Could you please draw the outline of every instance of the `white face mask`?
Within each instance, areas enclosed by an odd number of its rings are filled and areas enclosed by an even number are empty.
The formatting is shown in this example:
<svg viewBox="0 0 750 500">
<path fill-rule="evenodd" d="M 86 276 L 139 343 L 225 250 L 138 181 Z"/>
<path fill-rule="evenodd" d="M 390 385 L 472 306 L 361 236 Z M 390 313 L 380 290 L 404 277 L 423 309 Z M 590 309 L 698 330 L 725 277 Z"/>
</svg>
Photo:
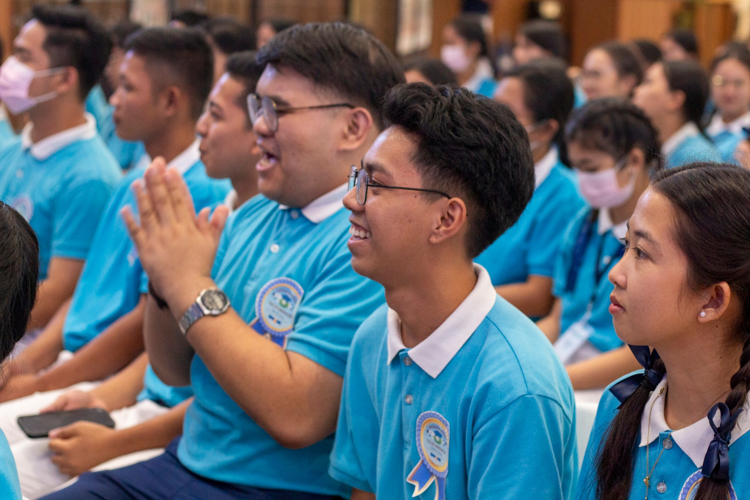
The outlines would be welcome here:
<svg viewBox="0 0 750 500">
<path fill-rule="evenodd" d="M 466 70 L 469 66 L 471 61 L 468 57 L 464 48 L 460 45 L 443 45 L 441 48 L 441 61 L 450 69 L 455 73 L 460 73 Z"/>
<path fill-rule="evenodd" d="M 21 62 L 14 56 L 10 56 L 0 67 L 0 100 L 4 103 L 12 114 L 18 114 L 27 111 L 42 102 L 47 101 L 57 96 L 56 90 L 40 96 L 34 97 L 29 97 L 29 88 L 34 78 L 56 74 L 62 72 L 65 68 L 58 68 L 36 71 Z"/>
<path fill-rule="evenodd" d="M 533 132 L 541 127 L 546 124 L 547 120 L 542 120 L 531 125 L 524 127 L 529 135 Z M 535 141 L 530 141 L 530 148 L 534 153 L 538 148 L 542 146 L 542 141 L 538 140 L 533 140 Z"/>
<path fill-rule="evenodd" d="M 591 207 L 599 209 L 617 207 L 623 204 L 630 199 L 634 191 L 636 176 L 634 171 L 631 178 L 626 186 L 620 188 L 617 178 L 617 173 L 628 158 L 626 156 L 616 164 L 614 168 L 598 172 L 588 172 L 576 171 L 581 193 Z"/>
</svg>

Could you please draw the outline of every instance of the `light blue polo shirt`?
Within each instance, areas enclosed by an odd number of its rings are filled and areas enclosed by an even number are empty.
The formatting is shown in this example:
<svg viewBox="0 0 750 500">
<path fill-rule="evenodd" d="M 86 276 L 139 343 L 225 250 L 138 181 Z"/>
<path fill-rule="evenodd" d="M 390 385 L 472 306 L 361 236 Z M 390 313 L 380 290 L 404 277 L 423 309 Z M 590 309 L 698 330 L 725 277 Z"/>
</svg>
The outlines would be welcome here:
<svg viewBox="0 0 750 500">
<path fill-rule="evenodd" d="M 735 152 L 737 147 L 740 142 L 747 139 L 747 134 L 744 129 L 750 126 L 750 112 L 748 112 L 730 123 L 724 123 L 719 113 L 715 114 L 706 129 L 706 133 L 713 142 L 721 158 L 722 162 L 738 165 L 739 164 L 735 156 Z"/>
<path fill-rule="evenodd" d="M 648 447 L 650 458 L 649 471 L 653 468 L 648 495 L 649 499 L 660 499 L 693 500 L 701 476 L 701 470 L 708 447 L 714 436 L 707 417 L 685 428 L 673 432 L 666 423 L 664 416 L 665 393 L 660 393 L 667 383 L 667 374 L 652 393 L 641 416 L 641 427 L 636 440 L 638 446 L 635 453 L 634 473 L 629 500 L 640 500 L 646 497 L 647 488 L 642 479 L 647 475 L 646 452 Z M 583 500 L 594 500 L 596 487 L 595 472 L 595 455 L 603 441 L 606 431 L 617 412 L 620 403 L 610 391 L 606 390 L 599 404 L 595 422 L 583 462 L 576 498 Z M 731 435 L 729 447 L 730 473 L 730 483 L 735 495 L 732 500 L 745 499 L 750 491 L 750 436 L 746 434 L 750 427 L 750 403 L 746 403 L 744 411 L 740 414 Z M 654 469 L 654 462 L 661 452 L 658 463 Z M 648 415 L 651 411 L 650 433 Z"/>
<path fill-rule="evenodd" d="M 704 136 L 693 122 L 688 122 L 674 134 L 670 138 L 665 141 L 662 147 L 662 153 L 665 159 L 665 168 L 674 168 L 694 162 L 720 162 L 721 158 L 714 145 L 711 141 Z"/>
<path fill-rule="evenodd" d="M 573 264 L 575 251 L 580 234 L 584 231 L 587 219 L 591 211 L 584 208 L 570 224 L 562 243 L 555 267 L 553 294 L 562 300 L 561 329 L 561 337 L 576 322 L 582 319 L 588 313 L 588 324 L 593 330 L 593 334 L 587 339 L 595 347 L 604 352 L 617 348 L 623 344 L 616 334 L 608 308 L 611 303 L 609 296 L 614 288 L 608 278 L 609 271 L 621 258 L 624 246 L 620 239 L 624 237 L 626 230 L 625 222 L 614 227 L 606 210 L 600 210 L 598 218 L 593 222 L 587 244 L 583 250 L 580 268 L 577 277 L 571 276 L 570 270 Z M 568 286 L 569 277 L 576 280 Z"/>
<path fill-rule="evenodd" d="M 68 350 L 76 351 L 106 329 L 119 318 L 128 313 L 136 306 L 143 292 L 141 286 L 145 276 L 136 251 L 120 213 L 127 204 L 135 208 L 135 199 L 131 187 L 132 183 L 143 175 L 145 167 L 128 173 L 117 188 L 104 214 L 94 237 L 90 252 L 73 296 L 63 329 L 64 348 Z M 192 145 L 171 161 L 169 166 L 176 168 L 182 173 L 190 191 L 197 210 L 222 200 L 231 187 L 228 180 L 212 180 L 206 175 L 204 166 L 200 160 L 199 142 L 195 141 Z"/>
<path fill-rule="evenodd" d="M 26 218 L 37 235 L 40 251 L 40 280 L 46 279 L 49 262 L 53 257 L 85 260 L 99 220 L 107 205 L 110 195 L 121 178 L 120 170 L 104 144 L 97 134 L 93 116 L 86 114 L 86 124 L 58 133 L 32 145 L 30 136 L 31 123 L 24 129 L 19 140 L 14 141 L 0 151 L 0 200 L 12 206 Z"/>
<path fill-rule="evenodd" d="M 0 431 L 0 497 L 4 500 L 18 500 L 22 499 L 19 479 L 16 464 L 6 437 L 2 431 Z"/>
<path fill-rule="evenodd" d="M 286 350 L 300 354 L 343 377 L 350 343 L 358 327 L 384 300 L 381 285 L 355 274 L 350 264 L 351 255 L 346 245 L 349 235 L 348 211 L 344 209 L 341 201 L 346 193 L 346 186 L 342 186 L 301 209 L 282 209 L 279 204 L 258 195 L 230 216 L 221 238 L 213 272 L 214 281 L 229 297 L 237 313 L 250 325 L 256 321 L 256 302 L 262 289 L 282 278 L 292 279 L 302 290 L 302 298 L 293 317 L 293 330 L 287 337 Z M 214 480 L 263 488 L 300 491 L 330 495 L 348 495 L 348 488 L 329 477 L 327 473 L 333 435 L 309 447 L 298 450 L 287 449 L 278 444 L 230 398 L 213 377 L 197 354 L 191 364 L 191 381 L 196 397 L 186 413 L 178 454 L 180 462 L 195 474 Z"/>
<path fill-rule="evenodd" d="M 583 199 L 578 190 L 575 175 L 559 161 L 557 151 L 554 147 L 535 166 L 537 183 L 533 196 L 516 223 L 503 234 L 479 256 L 474 260 L 487 270 L 494 286 L 525 282 L 531 274 L 553 278 L 556 258 L 562 238 L 570 222 L 585 205 Z"/>
<path fill-rule="evenodd" d="M 481 266 L 474 265 L 479 277 L 474 289 L 464 301 L 428 338 L 411 350 L 403 346 L 399 315 L 384 305 L 364 322 L 355 335 L 346 371 L 334 450 L 331 456 L 330 475 L 352 487 L 375 494 L 380 499 L 410 499 L 416 488 L 406 480 L 421 460 L 417 442 L 426 437 L 418 428 L 420 416 L 427 412 L 436 412 L 447 421 L 447 471 L 445 493 L 449 500 L 488 498 L 556 500 L 572 498 L 578 473 L 578 465 L 573 392 L 569 380 L 548 341 L 528 318 L 495 293 L 488 274 Z M 416 497 L 425 500 L 437 498 L 434 483 Z"/>
<path fill-rule="evenodd" d="M 100 86 L 96 85 L 91 91 L 88 96 L 86 103 L 86 110 L 96 117 L 98 131 L 107 146 L 117 162 L 123 170 L 128 170 L 136 166 L 138 162 L 146 153 L 144 148 L 142 142 L 137 142 L 125 141 L 119 138 L 116 133 L 116 128 L 112 117 L 114 109 L 108 102 Z"/>
<path fill-rule="evenodd" d="M 7 113 L 4 106 L 0 105 L 0 148 L 4 147 L 14 140 L 17 136 L 10 123 L 8 119 Z"/>
</svg>

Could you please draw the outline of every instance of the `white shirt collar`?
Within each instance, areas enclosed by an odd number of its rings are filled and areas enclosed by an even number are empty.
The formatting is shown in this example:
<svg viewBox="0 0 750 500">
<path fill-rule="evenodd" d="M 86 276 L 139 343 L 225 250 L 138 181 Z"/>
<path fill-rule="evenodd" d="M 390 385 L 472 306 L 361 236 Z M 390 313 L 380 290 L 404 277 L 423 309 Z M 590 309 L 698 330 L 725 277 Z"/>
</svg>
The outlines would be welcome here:
<svg viewBox="0 0 750 500">
<path fill-rule="evenodd" d="M 697 468 L 702 466 L 709 444 L 714 439 L 714 433 L 706 417 L 689 426 L 671 433 L 671 437 L 679 447 L 694 463 Z M 643 447 L 658 439 L 660 433 L 670 430 L 665 420 L 664 413 L 664 398 L 659 393 L 667 384 L 667 376 L 666 374 L 652 393 L 644 408 L 641 420 L 641 438 L 639 446 Z M 745 405 L 745 409 L 738 417 L 734 428 L 731 434 L 730 446 L 750 429 L 750 400 Z M 649 410 L 651 414 L 651 430 L 649 434 Z M 715 423 L 718 424 L 719 414 L 715 414 Z M 647 443 L 647 437 L 651 438 Z"/>
<path fill-rule="evenodd" d="M 686 123 L 668 139 L 664 143 L 662 146 L 662 152 L 664 156 L 668 156 L 685 140 L 689 138 L 700 134 L 700 131 L 696 124 L 691 121 Z"/>
<path fill-rule="evenodd" d="M 314 200 L 305 207 L 301 209 L 302 214 L 313 223 L 318 224 L 334 214 L 343 207 L 343 199 L 348 191 L 348 184 L 344 184 Z M 289 210 L 288 206 L 279 204 L 280 210 Z"/>
<path fill-rule="evenodd" d="M 559 154 L 556 147 L 552 146 L 546 154 L 534 165 L 535 173 L 535 189 L 537 189 L 545 180 L 559 160 Z"/>
<path fill-rule="evenodd" d="M 497 299 L 497 295 L 486 270 L 478 264 L 473 265 L 478 278 L 473 290 L 452 314 L 426 339 L 409 351 L 409 357 L 423 370 L 434 379 L 439 375 L 483 321 L 494 305 Z M 401 350 L 406 349 L 402 341 L 400 320 L 397 313 L 389 307 L 387 319 L 387 331 L 388 364 L 396 357 Z"/>
<path fill-rule="evenodd" d="M 719 113 L 714 115 L 710 123 L 706 129 L 707 134 L 712 137 L 714 137 L 726 131 L 735 134 L 741 134 L 744 127 L 750 127 L 750 110 L 744 114 L 731 122 L 725 123 Z"/>
<path fill-rule="evenodd" d="M 606 233 L 607 231 L 612 230 L 613 236 L 618 239 L 624 239 L 627 233 L 627 220 L 616 225 L 612 222 L 608 209 L 600 209 L 599 211 L 597 227 L 597 232 L 601 235 Z"/>
<path fill-rule="evenodd" d="M 224 199 L 223 204 L 229 208 L 230 214 L 237 209 L 236 205 L 238 196 L 235 189 L 231 189 Z"/>
<path fill-rule="evenodd" d="M 200 144 L 200 140 L 196 139 L 195 141 L 167 164 L 167 168 L 176 168 L 181 175 L 185 175 L 200 159 L 200 152 L 199 148 Z M 152 160 L 148 153 L 144 153 L 142 157 L 139 159 L 134 168 L 135 169 L 142 167 L 146 168 L 151 164 Z"/>
<path fill-rule="evenodd" d="M 483 81 L 489 79 L 493 79 L 494 77 L 491 64 L 487 58 L 483 57 L 477 61 L 477 66 L 475 72 L 472 76 L 463 86 L 465 88 L 474 92 L 478 91 Z"/>
<path fill-rule="evenodd" d="M 0 121 L 8 121 L 8 117 L 7 112 L 4 105 L 0 104 Z"/>
<path fill-rule="evenodd" d="M 27 123 L 21 133 L 21 145 L 24 150 L 29 149 L 32 156 L 38 160 L 44 160 L 65 147 L 75 142 L 94 138 L 97 133 L 95 118 L 90 113 L 85 113 L 86 123 L 63 131 L 52 135 L 34 144 L 31 139 L 31 133 L 33 126 L 32 122 Z"/>
</svg>

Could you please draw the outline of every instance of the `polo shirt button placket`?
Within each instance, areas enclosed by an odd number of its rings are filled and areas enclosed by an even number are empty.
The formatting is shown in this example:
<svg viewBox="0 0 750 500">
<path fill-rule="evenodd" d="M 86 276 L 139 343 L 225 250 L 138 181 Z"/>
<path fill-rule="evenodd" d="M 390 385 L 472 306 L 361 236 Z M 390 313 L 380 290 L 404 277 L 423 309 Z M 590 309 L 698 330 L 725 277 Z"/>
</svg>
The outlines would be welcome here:
<svg viewBox="0 0 750 500">
<path fill-rule="evenodd" d="M 409 394 L 407 394 L 404 399 L 404 400 L 407 405 L 411 405 L 413 402 L 413 396 Z"/>
<path fill-rule="evenodd" d="M 666 483 L 662 481 L 662 482 L 657 483 L 656 488 L 658 493 L 662 494 L 666 492 L 667 491 L 667 487 Z"/>
</svg>

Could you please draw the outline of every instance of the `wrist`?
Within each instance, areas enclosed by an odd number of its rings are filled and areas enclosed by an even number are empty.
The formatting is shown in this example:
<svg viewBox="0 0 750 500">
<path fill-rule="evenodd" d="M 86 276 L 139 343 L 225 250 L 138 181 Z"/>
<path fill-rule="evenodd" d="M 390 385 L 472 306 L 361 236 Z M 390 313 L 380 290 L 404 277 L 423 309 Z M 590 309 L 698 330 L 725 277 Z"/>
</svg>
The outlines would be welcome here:
<svg viewBox="0 0 750 500">
<path fill-rule="evenodd" d="M 207 289 L 218 288 L 216 284 L 210 279 L 205 278 L 201 279 L 192 280 L 189 285 L 184 285 L 181 289 L 172 291 L 168 300 L 172 313 L 178 323 L 182 317 L 187 311 L 196 301 L 203 290 Z"/>
</svg>

